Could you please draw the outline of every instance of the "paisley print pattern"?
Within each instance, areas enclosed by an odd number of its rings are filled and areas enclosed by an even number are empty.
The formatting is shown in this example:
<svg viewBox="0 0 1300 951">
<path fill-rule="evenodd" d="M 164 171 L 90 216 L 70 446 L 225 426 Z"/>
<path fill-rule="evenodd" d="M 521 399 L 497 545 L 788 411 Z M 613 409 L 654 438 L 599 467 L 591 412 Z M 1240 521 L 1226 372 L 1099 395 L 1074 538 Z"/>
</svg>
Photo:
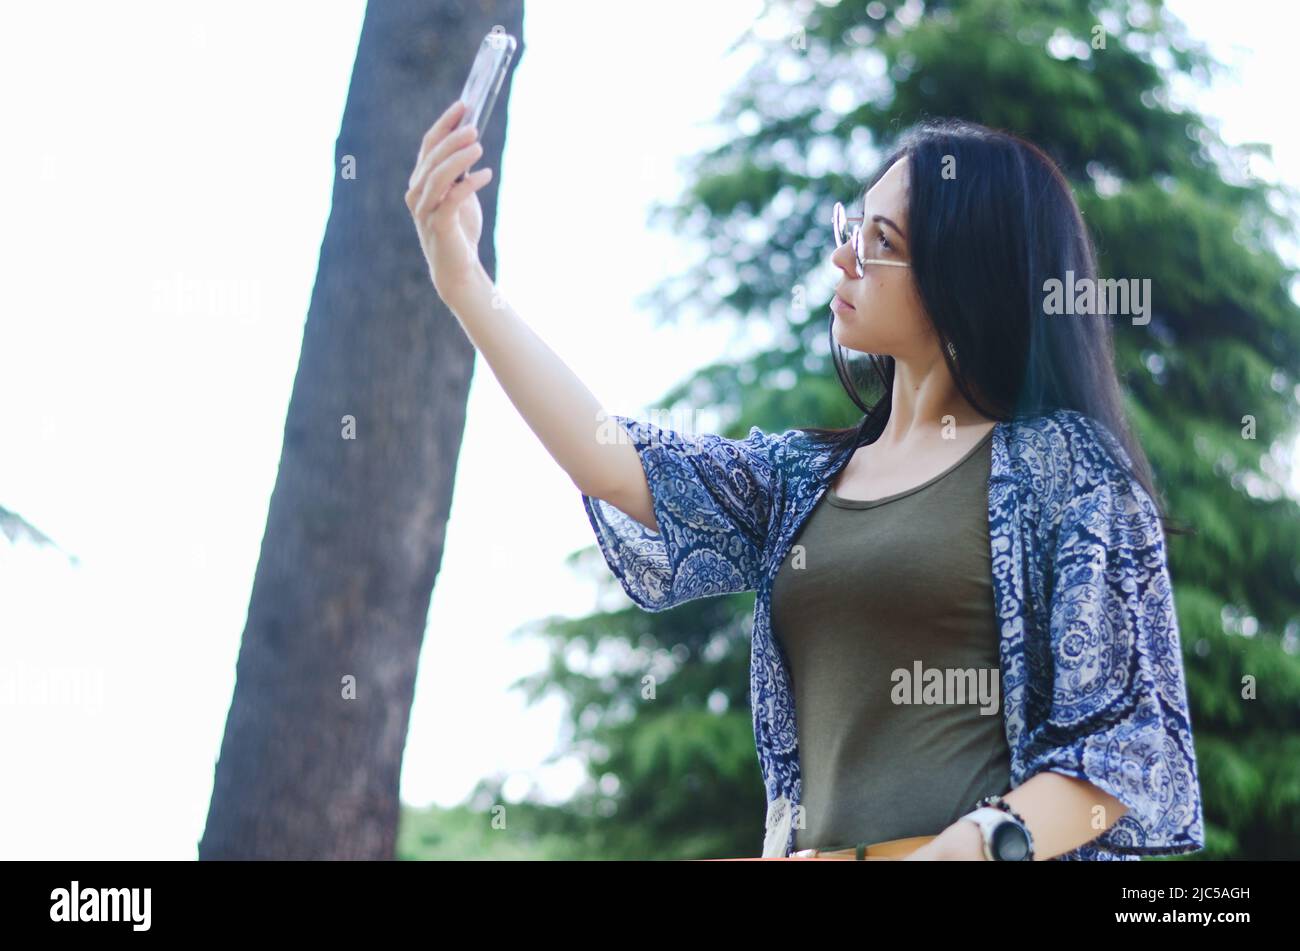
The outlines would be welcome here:
<svg viewBox="0 0 1300 951">
<path fill-rule="evenodd" d="M 1088 781 L 1127 805 L 1128 811 L 1096 839 L 1053 860 L 1137 860 L 1143 855 L 1192 853 L 1204 847 L 1203 817 L 1178 630 L 1162 530 L 1153 500 L 1114 461 L 1129 461 L 1104 425 L 1071 409 L 995 425 L 989 486 L 989 535 L 1002 680 L 1003 714 L 1014 788 L 1044 769 Z M 756 746 L 768 803 L 761 854 L 789 855 L 801 796 L 798 742 L 788 661 L 770 628 L 772 583 L 798 532 L 851 453 L 834 451 L 797 429 L 767 435 L 755 426 L 743 441 L 712 435 L 688 435 L 622 416 L 611 415 L 635 445 L 645 471 L 660 532 L 654 533 L 607 502 L 581 496 L 604 558 L 632 601 L 647 611 L 663 611 L 695 598 L 756 590 L 749 689 Z"/>
</svg>

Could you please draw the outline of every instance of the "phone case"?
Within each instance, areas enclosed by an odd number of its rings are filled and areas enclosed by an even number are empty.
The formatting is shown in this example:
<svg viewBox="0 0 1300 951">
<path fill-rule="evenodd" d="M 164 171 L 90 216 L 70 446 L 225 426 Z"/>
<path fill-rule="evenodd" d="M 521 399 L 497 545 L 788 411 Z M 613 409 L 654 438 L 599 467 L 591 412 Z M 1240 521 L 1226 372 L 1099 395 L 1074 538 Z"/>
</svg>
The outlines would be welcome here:
<svg viewBox="0 0 1300 951">
<path fill-rule="evenodd" d="M 480 140 L 490 116 L 517 46 L 517 38 L 497 28 L 488 33 L 481 43 L 460 97 L 467 107 L 455 128 L 459 129 L 471 123 L 478 129 Z M 466 177 L 463 172 L 455 181 L 460 182 Z"/>
</svg>

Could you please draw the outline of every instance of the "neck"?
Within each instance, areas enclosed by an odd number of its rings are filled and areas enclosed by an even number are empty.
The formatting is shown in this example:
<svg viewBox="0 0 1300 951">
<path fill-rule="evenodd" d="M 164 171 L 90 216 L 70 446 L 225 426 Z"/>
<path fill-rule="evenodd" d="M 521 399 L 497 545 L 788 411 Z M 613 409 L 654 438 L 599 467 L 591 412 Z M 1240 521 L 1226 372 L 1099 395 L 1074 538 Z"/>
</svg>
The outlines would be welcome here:
<svg viewBox="0 0 1300 951">
<path fill-rule="evenodd" d="M 928 440 L 951 425 L 958 427 L 979 426 L 993 421 L 975 409 L 957 388 L 948 367 L 936 350 L 921 360 L 896 358 L 890 416 L 877 442 L 881 447 L 911 445 L 923 439 Z"/>
</svg>

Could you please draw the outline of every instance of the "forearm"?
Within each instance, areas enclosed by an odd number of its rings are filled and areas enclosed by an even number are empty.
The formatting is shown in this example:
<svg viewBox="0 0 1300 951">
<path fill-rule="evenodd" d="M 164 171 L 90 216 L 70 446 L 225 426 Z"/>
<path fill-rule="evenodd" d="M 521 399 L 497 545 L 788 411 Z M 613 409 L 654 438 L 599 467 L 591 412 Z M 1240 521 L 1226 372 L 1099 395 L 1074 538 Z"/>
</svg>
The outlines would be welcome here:
<svg viewBox="0 0 1300 951">
<path fill-rule="evenodd" d="M 482 355 L 514 406 L 551 455 L 581 491 L 594 497 L 608 498 L 617 489 L 644 481 L 644 472 L 634 447 L 624 439 L 601 438 L 602 426 L 606 434 L 614 424 L 602 420 L 603 408 L 586 386 L 498 293 L 486 271 L 480 268 L 455 293 L 447 295 L 447 303 L 478 352 Z"/>
<path fill-rule="evenodd" d="M 1036 860 L 1045 860 L 1073 850 L 1093 840 L 1120 819 L 1127 809 L 1121 802 L 1088 782 L 1047 770 L 1036 774 L 1002 797 L 1025 822 L 1033 838 Z"/>
<path fill-rule="evenodd" d="M 1049 771 L 1036 774 L 1002 797 L 1025 822 L 1033 839 L 1035 860 L 1051 859 L 1091 841 L 1120 819 L 1127 809 L 1122 803 L 1087 782 Z M 971 860 L 983 859 L 981 834 L 974 823 L 966 819 L 959 819 L 909 858 Z"/>
</svg>

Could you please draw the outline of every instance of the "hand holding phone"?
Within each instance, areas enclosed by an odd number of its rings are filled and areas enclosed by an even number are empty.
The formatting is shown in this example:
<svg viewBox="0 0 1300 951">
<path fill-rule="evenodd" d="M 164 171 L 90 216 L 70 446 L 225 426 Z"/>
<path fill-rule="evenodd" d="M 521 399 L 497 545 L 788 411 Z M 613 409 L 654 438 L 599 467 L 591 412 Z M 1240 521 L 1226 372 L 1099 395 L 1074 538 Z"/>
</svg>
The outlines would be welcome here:
<svg viewBox="0 0 1300 951">
<path fill-rule="evenodd" d="M 483 40 L 461 97 L 452 103 L 425 133 L 405 198 L 417 230 L 435 289 L 448 305 L 463 297 L 467 290 L 479 286 L 482 268 L 477 249 L 482 229 L 482 210 L 475 194 L 492 179 L 491 167 L 470 173 L 469 168 L 482 153 L 482 141 L 475 141 L 488 120 L 516 45 L 515 39 L 497 28 Z"/>
<path fill-rule="evenodd" d="M 456 99 L 425 134 L 404 200 L 412 215 L 433 283 L 440 296 L 450 305 L 453 296 L 474 282 L 475 274 L 483 269 L 477 253 L 483 225 L 482 209 L 475 193 L 492 179 L 492 168 L 484 168 L 467 175 L 469 167 L 482 153 L 482 145 L 474 140 L 476 131 L 471 125 L 455 131 L 457 121 L 464 112 L 465 104 Z M 461 172 L 460 184 L 453 183 L 451 175 Z"/>
</svg>

